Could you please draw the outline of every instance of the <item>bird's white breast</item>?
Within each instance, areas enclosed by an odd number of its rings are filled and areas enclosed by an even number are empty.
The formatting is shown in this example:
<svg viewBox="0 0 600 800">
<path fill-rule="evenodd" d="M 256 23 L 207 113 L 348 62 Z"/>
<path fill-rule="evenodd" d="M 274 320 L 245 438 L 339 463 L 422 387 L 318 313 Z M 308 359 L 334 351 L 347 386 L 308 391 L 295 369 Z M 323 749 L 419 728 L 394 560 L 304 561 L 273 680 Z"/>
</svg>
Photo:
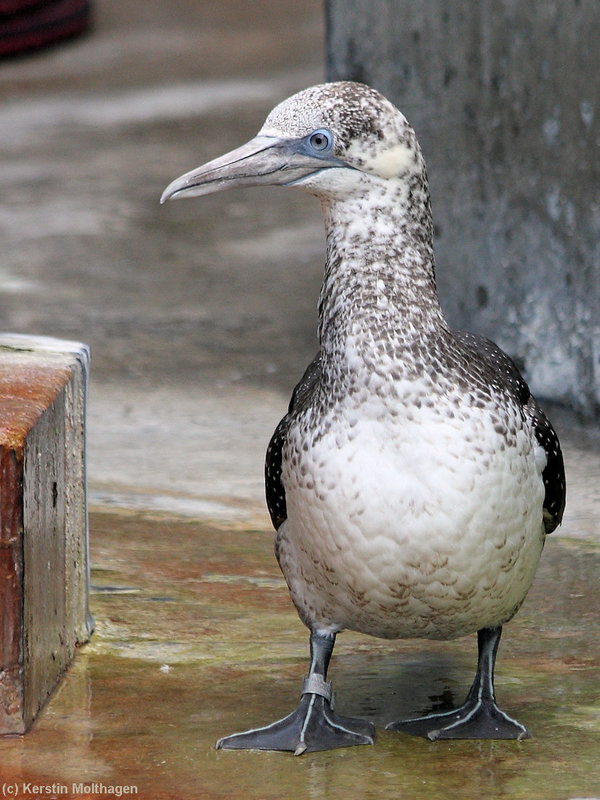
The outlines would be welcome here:
<svg viewBox="0 0 600 800">
<path fill-rule="evenodd" d="M 369 386 L 366 392 L 341 397 L 316 423 L 315 408 L 306 409 L 292 424 L 284 454 L 283 473 L 288 516 L 277 534 L 280 562 L 302 619 L 310 625 L 329 630 L 353 629 L 379 636 L 447 638 L 503 623 L 515 613 L 531 583 L 543 544 L 542 507 L 543 487 L 531 433 L 515 415 L 509 435 L 499 432 L 493 409 L 448 396 L 428 399 L 426 387 L 414 382 L 404 387 Z"/>
</svg>

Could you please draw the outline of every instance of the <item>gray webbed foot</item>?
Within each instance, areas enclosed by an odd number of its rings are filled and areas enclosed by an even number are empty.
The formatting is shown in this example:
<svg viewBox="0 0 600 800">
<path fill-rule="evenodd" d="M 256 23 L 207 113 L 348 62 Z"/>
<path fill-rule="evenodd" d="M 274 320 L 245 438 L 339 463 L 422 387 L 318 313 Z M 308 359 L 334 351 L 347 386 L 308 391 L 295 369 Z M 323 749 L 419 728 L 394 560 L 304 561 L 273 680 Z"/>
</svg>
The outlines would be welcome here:
<svg viewBox="0 0 600 800">
<path fill-rule="evenodd" d="M 465 702 L 460 708 L 443 713 L 436 713 L 413 719 L 390 723 L 386 728 L 432 739 L 522 739 L 529 738 L 530 734 L 524 726 L 500 710 L 496 702 L 494 688 L 494 666 L 502 628 L 498 627 L 493 629 L 483 629 L 478 632 L 479 657 L 476 677 Z"/>
<path fill-rule="evenodd" d="M 331 684 L 326 679 L 327 669 L 335 641 L 335 635 L 313 632 L 311 636 L 311 665 L 309 674 L 304 682 L 301 700 L 297 709 L 284 718 L 267 726 L 221 738 L 216 745 L 217 749 L 249 749 L 290 751 L 297 755 L 310 752 L 374 743 L 375 729 L 372 723 L 364 720 L 334 714 Z"/>
<path fill-rule="evenodd" d="M 314 694 L 304 694 L 297 709 L 284 718 L 264 727 L 225 737 L 217 742 L 217 748 L 234 749 L 252 749 L 290 751 L 297 755 L 309 752 L 373 743 L 375 735 L 374 726 L 368 721 L 346 717 L 334 713 L 329 702 L 325 697 Z"/>
<path fill-rule="evenodd" d="M 495 702 L 486 700 L 469 699 L 460 708 L 444 713 L 438 713 L 389 724 L 386 728 L 428 738 L 433 741 L 439 739 L 516 739 L 520 740 L 531 736 L 526 728 L 500 710 Z"/>
</svg>

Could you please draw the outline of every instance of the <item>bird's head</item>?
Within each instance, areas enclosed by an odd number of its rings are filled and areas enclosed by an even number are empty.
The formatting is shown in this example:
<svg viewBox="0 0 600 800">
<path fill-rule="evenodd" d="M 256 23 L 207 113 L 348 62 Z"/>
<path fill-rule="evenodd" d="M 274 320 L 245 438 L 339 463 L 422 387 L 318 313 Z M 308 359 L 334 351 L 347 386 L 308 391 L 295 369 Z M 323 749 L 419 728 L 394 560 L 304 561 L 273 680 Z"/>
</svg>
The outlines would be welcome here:
<svg viewBox="0 0 600 800">
<path fill-rule="evenodd" d="M 411 179 L 425 175 L 424 161 L 414 131 L 400 112 L 376 90 L 362 84 L 351 82 L 334 82 L 311 87 L 292 96 L 273 109 L 256 137 L 244 145 L 177 178 L 164 191 L 161 202 L 171 198 L 197 196 L 239 186 L 272 185 L 299 186 L 322 198 L 343 197 L 373 183 L 409 183 Z"/>
</svg>

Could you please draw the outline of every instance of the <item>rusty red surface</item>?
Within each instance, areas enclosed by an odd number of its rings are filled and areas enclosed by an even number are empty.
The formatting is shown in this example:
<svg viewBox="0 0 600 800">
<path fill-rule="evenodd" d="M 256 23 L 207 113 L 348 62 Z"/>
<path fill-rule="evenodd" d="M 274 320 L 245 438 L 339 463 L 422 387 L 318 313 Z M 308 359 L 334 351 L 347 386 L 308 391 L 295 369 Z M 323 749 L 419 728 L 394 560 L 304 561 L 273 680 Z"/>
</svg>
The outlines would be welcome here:
<svg viewBox="0 0 600 800">
<path fill-rule="evenodd" d="M 0 734 L 23 733 L 27 724 L 23 714 L 25 685 L 24 644 L 24 571 L 23 512 L 23 457 L 28 435 L 44 411 L 50 407 L 71 376 L 70 369 L 26 364 L 16 364 L 12 358 L 0 363 Z"/>
<path fill-rule="evenodd" d="M 23 733 L 23 721 L 21 713 L 23 702 L 23 522 L 22 485 L 23 462 L 12 449 L 0 445 L 0 611 L 2 623 L 0 627 L 0 732 Z"/>
<path fill-rule="evenodd" d="M 12 360 L 4 362 L 0 361 L 0 444 L 14 450 L 18 458 L 22 457 L 23 447 L 28 433 L 42 413 L 53 403 L 59 393 L 71 378 L 71 370 L 50 365 L 15 364 Z"/>
</svg>

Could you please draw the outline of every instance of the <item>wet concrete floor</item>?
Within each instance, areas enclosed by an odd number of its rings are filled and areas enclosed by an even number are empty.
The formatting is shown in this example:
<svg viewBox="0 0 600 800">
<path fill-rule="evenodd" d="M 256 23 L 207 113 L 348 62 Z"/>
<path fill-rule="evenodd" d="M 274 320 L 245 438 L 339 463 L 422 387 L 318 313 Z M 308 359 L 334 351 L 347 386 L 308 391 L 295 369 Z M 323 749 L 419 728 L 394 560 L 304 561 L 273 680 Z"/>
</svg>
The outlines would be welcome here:
<svg viewBox="0 0 600 800">
<path fill-rule="evenodd" d="M 519 615 L 505 630 L 498 663 L 497 693 L 505 709 L 529 726 L 534 738 L 521 742 L 430 742 L 383 730 L 386 722 L 463 698 L 473 677 L 475 636 L 450 643 L 386 642 L 352 634 L 340 635 L 331 670 L 341 713 L 371 718 L 379 728 L 376 745 L 295 757 L 290 754 L 216 751 L 213 744 L 219 736 L 282 716 L 295 705 L 306 666 L 307 635 L 295 614 L 273 557 L 271 532 L 246 526 L 228 526 L 147 514 L 97 511 L 92 514 L 93 609 L 98 627 L 91 643 L 82 648 L 71 671 L 30 734 L 22 739 L 0 740 L 0 782 L 72 785 L 136 786 L 142 798 L 280 798 L 379 797 L 544 798 L 548 800 L 600 796 L 600 645 L 598 639 L 600 547 L 595 543 L 556 537 L 550 539 L 534 586 Z"/>
<path fill-rule="evenodd" d="M 26 738 L 0 741 L 0 787 L 55 786 L 57 796 L 94 796 L 89 786 L 134 787 L 145 798 L 505 797 L 550 798 L 600 797 L 600 710 L 599 669 L 600 451 L 597 434 L 560 409 L 551 411 L 566 451 L 569 506 L 561 531 L 551 536 L 534 586 L 519 616 L 506 628 L 499 654 L 497 688 L 502 705 L 531 728 L 534 738 L 524 742 L 431 743 L 382 730 L 389 720 L 463 696 L 474 674 L 475 638 L 450 643 L 384 642 L 350 634 L 340 635 L 331 670 L 341 713 L 371 717 L 379 728 L 376 746 L 303 756 L 214 751 L 217 737 L 285 714 L 295 703 L 306 667 L 307 634 L 294 613 L 272 552 L 272 539 L 262 497 L 262 462 L 267 441 L 287 402 L 288 392 L 315 350 L 316 301 L 325 249 L 318 205 L 309 198 L 281 190 L 256 190 L 160 207 L 157 200 L 166 183 L 186 169 L 253 136 L 275 101 L 325 76 L 321 0 L 239 3 L 98 0 L 95 33 L 67 46 L 1 65 L 0 193 L 0 311 L 5 330 L 78 339 L 92 344 L 93 366 L 89 416 L 89 457 L 94 637 L 81 651 L 62 685 Z"/>
</svg>

